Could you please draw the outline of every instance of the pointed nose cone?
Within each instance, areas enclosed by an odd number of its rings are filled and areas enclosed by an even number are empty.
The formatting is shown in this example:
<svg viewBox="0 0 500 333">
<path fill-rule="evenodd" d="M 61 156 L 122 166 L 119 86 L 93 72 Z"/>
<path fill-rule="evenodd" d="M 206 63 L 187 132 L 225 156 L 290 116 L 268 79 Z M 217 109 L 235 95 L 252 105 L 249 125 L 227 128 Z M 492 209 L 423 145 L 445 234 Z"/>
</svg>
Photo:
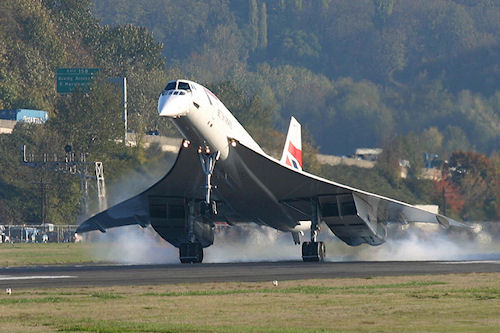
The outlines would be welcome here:
<svg viewBox="0 0 500 333">
<path fill-rule="evenodd" d="M 160 116 L 168 116 L 168 108 L 167 104 L 168 100 L 168 98 L 169 97 L 161 95 L 158 102 L 158 111 Z"/>
<path fill-rule="evenodd" d="M 158 106 L 158 111 L 160 116 L 170 117 L 174 118 L 186 115 L 189 109 L 189 97 L 185 95 L 163 95 L 159 97 Z"/>
</svg>

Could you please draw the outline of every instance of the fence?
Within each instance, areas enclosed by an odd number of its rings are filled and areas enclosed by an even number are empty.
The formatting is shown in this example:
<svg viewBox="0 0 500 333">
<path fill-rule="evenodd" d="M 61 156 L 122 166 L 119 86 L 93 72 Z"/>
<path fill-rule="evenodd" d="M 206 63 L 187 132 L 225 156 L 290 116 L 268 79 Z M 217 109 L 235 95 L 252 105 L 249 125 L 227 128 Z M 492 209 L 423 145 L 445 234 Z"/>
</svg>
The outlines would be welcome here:
<svg viewBox="0 0 500 333">
<path fill-rule="evenodd" d="M 44 224 L 42 225 L 0 225 L 0 243 L 18 243 L 22 242 L 27 243 L 40 243 L 55 242 L 59 243 L 66 242 L 75 242 L 75 232 L 78 226 L 76 225 L 64 225 Z"/>
</svg>

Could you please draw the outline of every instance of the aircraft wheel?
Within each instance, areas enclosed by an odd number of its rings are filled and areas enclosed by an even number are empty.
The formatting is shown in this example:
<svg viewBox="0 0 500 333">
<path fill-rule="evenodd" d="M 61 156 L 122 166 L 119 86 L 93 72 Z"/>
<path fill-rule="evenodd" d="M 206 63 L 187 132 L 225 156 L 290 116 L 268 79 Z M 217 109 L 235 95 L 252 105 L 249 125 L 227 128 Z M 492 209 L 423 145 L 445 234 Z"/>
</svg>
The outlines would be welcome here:
<svg viewBox="0 0 500 333">
<path fill-rule="evenodd" d="M 326 254 L 326 247 L 324 243 L 325 242 L 317 242 L 318 244 L 318 261 L 323 262 L 325 258 Z"/>
<path fill-rule="evenodd" d="M 180 262 L 183 263 L 201 263 L 203 260 L 203 248 L 200 243 L 196 242 L 194 243 L 184 243 L 180 245 L 179 250 L 179 254 Z"/>
<path fill-rule="evenodd" d="M 317 262 L 324 261 L 326 250 L 326 248 L 324 242 L 304 242 L 302 246 L 302 257 L 304 262 Z"/>
</svg>

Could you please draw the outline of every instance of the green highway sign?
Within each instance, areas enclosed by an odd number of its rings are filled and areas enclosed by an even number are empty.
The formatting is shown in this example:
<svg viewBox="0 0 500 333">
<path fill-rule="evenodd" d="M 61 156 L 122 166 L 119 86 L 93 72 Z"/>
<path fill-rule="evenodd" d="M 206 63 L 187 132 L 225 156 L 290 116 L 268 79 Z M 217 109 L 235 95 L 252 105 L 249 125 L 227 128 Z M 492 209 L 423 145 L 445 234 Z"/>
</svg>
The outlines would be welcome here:
<svg viewBox="0 0 500 333">
<path fill-rule="evenodd" d="M 99 70 L 98 68 L 57 68 L 57 93 L 70 93 L 76 88 L 84 91 L 88 90 L 91 84 L 94 77 L 98 74 Z"/>
</svg>

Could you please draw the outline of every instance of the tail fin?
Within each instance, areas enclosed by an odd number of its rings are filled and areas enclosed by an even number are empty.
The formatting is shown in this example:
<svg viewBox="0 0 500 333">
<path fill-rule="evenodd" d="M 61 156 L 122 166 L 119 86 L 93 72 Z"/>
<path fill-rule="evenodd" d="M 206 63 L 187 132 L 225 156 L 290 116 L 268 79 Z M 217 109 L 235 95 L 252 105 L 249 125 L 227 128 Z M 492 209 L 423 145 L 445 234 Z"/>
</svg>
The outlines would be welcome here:
<svg viewBox="0 0 500 333">
<path fill-rule="evenodd" d="M 284 148 L 281 160 L 281 163 L 288 165 L 298 170 L 302 170 L 302 154 L 301 131 L 301 126 L 299 122 L 293 117 L 291 117 L 290 124 Z"/>
</svg>

